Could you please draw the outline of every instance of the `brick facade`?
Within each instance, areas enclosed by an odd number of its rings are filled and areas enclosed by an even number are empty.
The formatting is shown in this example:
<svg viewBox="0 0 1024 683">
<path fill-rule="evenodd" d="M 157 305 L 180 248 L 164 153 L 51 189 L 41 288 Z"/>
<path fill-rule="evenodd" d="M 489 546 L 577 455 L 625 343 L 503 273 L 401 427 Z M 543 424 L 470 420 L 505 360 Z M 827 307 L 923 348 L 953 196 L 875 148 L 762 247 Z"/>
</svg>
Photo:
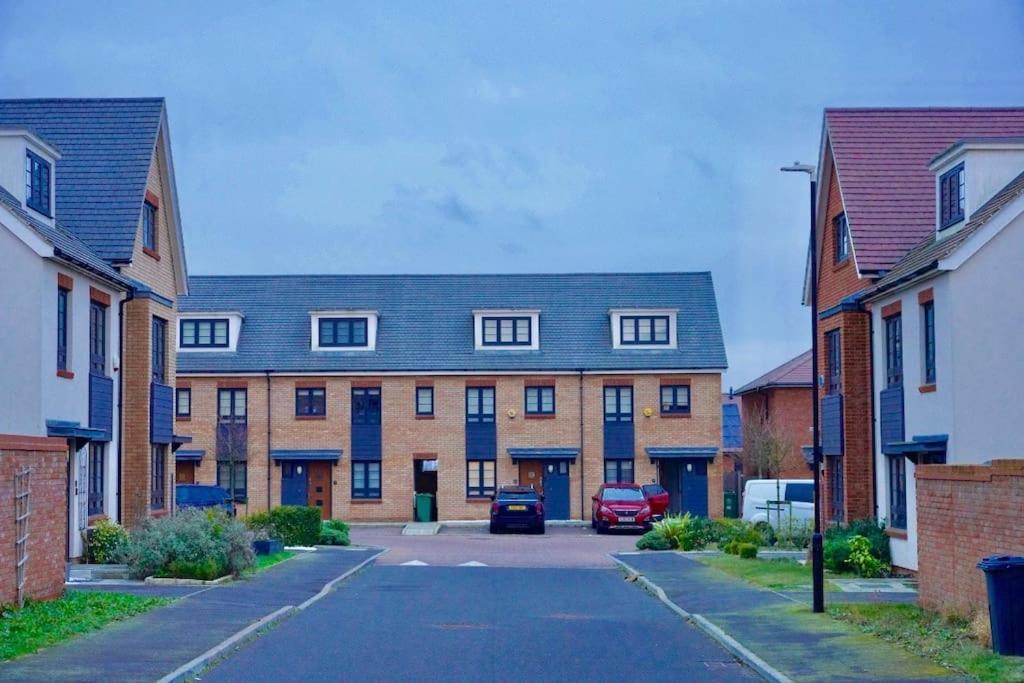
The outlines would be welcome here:
<svg viewBox="0 0 1024 683">
<path fill-rule="evenodd" d="M 917 534 L 920 590 L 919 599 L 923 607 L 943 611 L 953 611 L 968 615 L 978 612 L 987 613 L 988 605 L 984 573 L 975 566 L 986 555 L 1001 554 L 1024 555 L 1024 468 L 1024 462 L 1017 460 L 994 460 L 991 465 L 923 465 L 916 468 Z"/>
<path fill-rule="evenodd" d="M 741 402 L 742 421 L 744 425 L 753 424 L 760 415 L 767 414 L 774 423 L 782 427 L 790 445 L 790 449 L 783 461 L 781 469 L 777 476 L 784 479 L 805 479 L 810 477 L 811 473 L 802 454 L 802 447 L 811 444 L 812 408 L 811 387 L 773 387 L 744 394 Z M 743 470 L 747 477 L 756 477 L 759 473 Z"/>
<path fill-rule="evenodd" d="M 720 374 L 687 375 L 582 376 L 583 409 L 580 413 L 581 379 L 579 375 L 479 376 L 448 376 L 322 377 L 314 381 L 326 387 L 326 415 L 322 420 L 295 417 L 295 387 L 300 384 L 308 386 L 314 378 L 275 376 L 270 379 L 270 449 L 344 449 L 342 460 L 332 468 L 332 510 L 335 517 L 353 521 L 409 520 L 412 514 L 414 459 L 437 456 L 438 464 L 438 514 L 440 519 L 486 519 L 490 500 L 466 498 L 465 393 L 467 385 L 486 382 L 495 386 L 497 435 L 497 484 L 518 483 L 520 468 L 506 453 L 509 447 L 581 447 L 582 453 L 570 467 L 570 517 L 589 520 L 590 498 L 603 480 L 603 388 L 606 379 L 633 385 L 635 424 L 635 481 L 642 483 L 657 480 L 657 469 L 644 452 L 645 446 L 721 446 Z M 229 378 L 191 376 L 186 380 L 192 391 L 192 413 L 190 419 L 177 422 L 176 432 L 193 436 L 192 448 L 207 452 L 195 472 L 197 483 L 216 483 L 216 396 L 218 384 L 245 385 L 248 390 L 248 500 L 240 514 L 281 504 L 281 467 L 268 463 L 267 432 L 267 377 Z M 380 383 L 382 398 L 382 496 L 379 501 L 351 500 L 351 388 L 369 382 Z M 691 416 L 683 418 L 665 418 L 658 415 L 660 381 L 691 383 Z M 528 385 L 555 385 L 556 416 L 539 419 L 524 415 L 524 388 Z M 722 515 L 721 455 L 708 468 L 710 515 Z M 434 417 L 425 419 L 415 415 L 415 387 L 426 383 L 434 387 Z M 652 408 L 652 417 L 644 417 L 644 408 Z"/>
<path fill-rule="evenodd" d="M 24 467 L 30 467 L 31 515 L 28 521 L 29 539 L 27 551 L 28 559 L 26 570 L 26 597 L 38 600 L 51 599 L 63 594 L 67 540 L 67 468 L 68 448 L 65 439 L 54 438 L 0 435 L 0 605 L 16 602 L 17 593 L 15 551 L 14 486 L 15 472 Z"/>
</svg>

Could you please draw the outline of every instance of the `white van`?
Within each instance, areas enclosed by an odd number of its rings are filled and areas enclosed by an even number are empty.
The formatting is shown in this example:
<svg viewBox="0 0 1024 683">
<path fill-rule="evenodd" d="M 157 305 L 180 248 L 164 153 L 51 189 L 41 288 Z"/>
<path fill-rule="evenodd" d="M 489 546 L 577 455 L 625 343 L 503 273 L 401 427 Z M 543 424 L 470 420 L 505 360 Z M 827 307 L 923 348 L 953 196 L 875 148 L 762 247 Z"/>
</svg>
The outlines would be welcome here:
<svg viewBox="0 0 1024 683">
<path fill-rule="evenodd" d="M 813 480 L 807 479 L 759 479 L 745 481 L 742 509 L 742 519 L 754 523 L 767 520 L 773 527 L 788 525 L 791 518 L 795 522 L 812 521 L 814 516 L 813 495 Z"/>
</svg>

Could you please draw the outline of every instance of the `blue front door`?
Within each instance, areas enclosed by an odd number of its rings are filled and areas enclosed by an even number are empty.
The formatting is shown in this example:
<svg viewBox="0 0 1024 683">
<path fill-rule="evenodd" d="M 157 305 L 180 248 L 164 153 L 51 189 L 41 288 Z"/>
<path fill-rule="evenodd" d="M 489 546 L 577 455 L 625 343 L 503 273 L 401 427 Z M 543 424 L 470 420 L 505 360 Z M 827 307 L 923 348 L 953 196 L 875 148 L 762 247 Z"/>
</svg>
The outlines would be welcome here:
<svg viewBox="0 0 1024 683">
<path fill-rule="evenodd" d="M 545 515 L 546 519 L 555 520 L 568 520 L 570 515 L 569 496 L 569 463 L 566 461 L 544 462 L 543 479 L 543 484 Z"/>
<path fill-rule="evenodd" d="M 284 462 L 280 465 L 282 470 L 281 491 L 281 505 L 289 505 L 306 506 L 308 502 L 308 467 L 306 462 Z"/>
<path fill-rule="evenodd" d="M 708 494 L 707 461 L 702 459 L 688 460 L 680 466 L 682 497 L 682 509 L 684 513 L 688 512 L 692 515 L 706 517 L 708 513 Z"/>
</svg>

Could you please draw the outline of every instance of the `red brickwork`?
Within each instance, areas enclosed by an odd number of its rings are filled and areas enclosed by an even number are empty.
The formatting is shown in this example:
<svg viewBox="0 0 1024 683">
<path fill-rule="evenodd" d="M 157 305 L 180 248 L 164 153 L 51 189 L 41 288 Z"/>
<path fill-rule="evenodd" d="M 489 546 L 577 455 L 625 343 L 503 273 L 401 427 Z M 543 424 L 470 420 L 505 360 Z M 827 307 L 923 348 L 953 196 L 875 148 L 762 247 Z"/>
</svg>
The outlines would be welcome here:
<svg viewBox="0 0 1024 683">
<path fill-rule="evenodd" d="M 28 561 L 26 572 L 26 597 L 39 600 L 52 599 L 62 594 L 64 585 L 67 544 L 67 445 L 64 439 L 0 435 L 0 605 L 16 602 L 14 490 L 15 472 L 24 467 L 31 467 L 30 484 L 31 489 L 29 526 Z"/>
<path fill-rule="evenodd" d="M 802 447 L 811 444 L 812 408 L 811 387 L 774 387 L 744 394 L 741 405 L 743 425 L 749 425 L 758 420 L 760 415 L 767 414 L 774 423 L 781 427 L 790 445 L 790 449 L 783 461 L 778 477 L 786 479 L 806 479 L 812 475 L 802 454 Z M 747 477 L 757 476 L 758 472 L 743 470 Z"/>
<path fill-rule="evenodd" d="M 987 598 L 984 573 L 975 566 L 982 557 L 994 554 L 1024 555 L 1024 460 L 994 460 L 991 465 L 925 465 L 916 467 L 917 529 L 920 602 L 923 607 L 943 611 L 953 611 L 968 615 L 980 611 L 987 614 Z"/>
<path fill-rule="evenodd" d="M 440 519 L 486 519 L 490 500 L 466 498 L 465 429 L 465 388 L 483 382 L 496 387 L 497 484 L 518 483 L 520 469 L 507 454 L 508 447 L 580 447 L 580 379 L 578 375 L 467 377 L 450 376 L 358 378 L 336 377 L 272 377 L 270 449 L 344 449 L 342 461 L 333 468 L 332 510 L 335 517 L 357 521 L 409 520 L 412 514 L 414 460 L 436 453 L 438 468 L 438 512 Z M 693 445 L 721 447 L 720 374 L 703 374 L 661 378 L 657 376 L 615 377 L 587 376 L 583 377 L 583 454 L 570 468 L 570 516 L 589 520 L 589 499 L 603 480 L 603 386 L 606 379 L 634 384 L 636 482 L 655 481 L 658 472 L 643 450 L 647 446 Z M 382 499 L 373 501 L 351 500 L 351 388 L 369 383 L 382 388 Z M 243 381 L 248 387 L 248 502 L 240 514 L 280 504 L 281 470 L 267 459 L 267 378 L 232 379 L 233 385 Z M 194 437 L 189 447 L 207 452 L 196 472 L 196 482 L 216 482 L 216 388 L 226 380 L 191 376 L 192 414 L 190 421 L 177 423 L 177 431 Z M 683 419 L 664 419 L 658 415 L 660 383 L 664 381 L 691 383 L 692 415 Z M 304 420 L 295 417 L 295 387 L 313 382 L 327 388 L 326 419 Z M 527 419 L 524 415 L 524 389 L 527 384 L 556 386 L 556 415 L 550 419 Z M 722 481 L 720 457 L 709 466 L 709 513 L 722 515 Z M 415 387 L 426 383 L 434 386 L 434 419 L 417 419 L 415 412 Z M 652 417 L 644 417 L 644 408 L 651 408 Z"/>
</svg>

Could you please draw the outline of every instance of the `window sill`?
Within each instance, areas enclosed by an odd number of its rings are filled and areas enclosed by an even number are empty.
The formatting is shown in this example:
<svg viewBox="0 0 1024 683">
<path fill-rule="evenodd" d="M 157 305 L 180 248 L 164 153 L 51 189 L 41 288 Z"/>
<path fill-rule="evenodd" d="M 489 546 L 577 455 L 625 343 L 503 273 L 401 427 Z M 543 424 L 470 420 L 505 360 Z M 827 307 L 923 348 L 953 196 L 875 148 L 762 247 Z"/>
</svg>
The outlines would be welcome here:
<svg viewBox="0 0 1024 683">
<path fill-rule="evenodd" d="M 466 503 L 491 503 L 492 501 L 491 496 L 484 496 L 482 497 L 467 497 L 465 500 Z"/>
<path fill-rule="evenodd" d="M 673 412 L 671 413 L 660 413 L 660 417 L 665 418 L 673 419 L 684 418 L 689 418 L 693 415 L 689 412 Z"/>
<path fill-rule="evenodd" d="M 355 505 L 365 505 L 382 504 L 382 499 L 352 499 L 350 502 Z"/>
<path fill-rule="evenodd" d="M 176 416 L 175 418 L 176 422 L 187 422 L 191 421 L 191 416 Z"/>
<path fill-rule="evenodd" d="M 88 517 L 87 522 L 88 526 L 91 526 L 100 521 L 108 520 L 108 516 L 104 513 L 96 513 Z"/>
<path fill-rule="evenodd" d="M 157 261 L 161 261 L 161 256 L 154 250 L 148 247 L 143 247 L 143 253 Z"/>
<path fill-rule="evenodd" d="M 154 518 L 158 518 L 166 516 L 168 513 L 168 511 L 162 508 L 158 509 L 150 509 L 150 516 Z"/>
<path fill-rule="evenodd" d="M 556 415 L 552 413 L 550 414 L 524 414 L 524 419 L 532 420 L 555 419 Z"/>
<path fill-rule="evenodd" d="M 415 418 L 417 420 L 431 420 L 435 419 L 435 415 L 416 415 Z"/>
<path fill-rule="evenodd" d="M 296 415 L 295 420 L 305 421 L 308 420 L 326 420 L 326 415 Z"/>
<path fill-rule="evenodd" d="M 74 379 L 75 375 L 74 372 L 66 370 L 58 369 L 56 372 L 56 376 L 61 378 L 68 379 Z"/>
<path fill-rule="evenodd" d="M 937 387 L 935 383 L 930 383 L 919 386 L 919 393 L 931 393 L 936 391 Z"/>
<path fill-rule="evenodd" d="M 906 530 L 891 528 L 885 528 L 885 534 L 891 538 L 902 540 L 908 540 L 908 534 Z"/>
</svg>

